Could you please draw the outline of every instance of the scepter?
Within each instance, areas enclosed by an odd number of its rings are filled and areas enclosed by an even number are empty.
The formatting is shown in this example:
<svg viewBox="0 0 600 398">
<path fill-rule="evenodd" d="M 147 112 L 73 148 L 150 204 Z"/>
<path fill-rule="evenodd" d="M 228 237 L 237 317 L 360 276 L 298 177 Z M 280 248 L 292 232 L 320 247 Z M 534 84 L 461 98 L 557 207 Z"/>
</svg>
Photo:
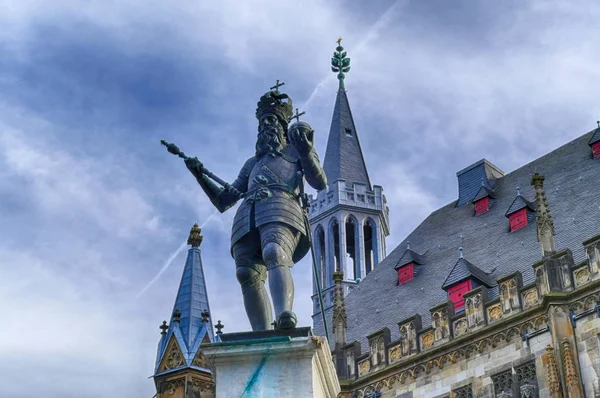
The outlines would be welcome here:
<svg viewBox="0 0 600 398">
<path fill-rule="evenodd" d="M 240 197 L 244 196 L 238 190 L 222 179 L 210 171 L 201 164 L 200 169 L 202 173 L 216 182 L 222 185 L 225 190 L 227 190 Z M 165 146 L 169 153 L 176 155 L 184 160 L 184 161 L 190 158 L 174 144 L 170 143 L 164 140 L 160 140 L 161 144 Z"/>
</svg>

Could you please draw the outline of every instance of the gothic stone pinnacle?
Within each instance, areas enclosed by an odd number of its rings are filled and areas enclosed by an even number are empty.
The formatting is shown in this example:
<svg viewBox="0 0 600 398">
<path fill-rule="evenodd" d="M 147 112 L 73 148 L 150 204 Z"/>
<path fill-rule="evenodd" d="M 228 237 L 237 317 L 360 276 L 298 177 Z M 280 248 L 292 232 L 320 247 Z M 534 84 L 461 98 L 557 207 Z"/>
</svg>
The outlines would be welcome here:
<svg viewBox="0 0 600 398">
<path fill-rule="evenodd" d="M 545 177 L 536 172 L 533 176 L 531 180 L 531 185 L 535 187 L 536 189 L 540 188 L 539 189 L 543 188 Z"/>
</svg>

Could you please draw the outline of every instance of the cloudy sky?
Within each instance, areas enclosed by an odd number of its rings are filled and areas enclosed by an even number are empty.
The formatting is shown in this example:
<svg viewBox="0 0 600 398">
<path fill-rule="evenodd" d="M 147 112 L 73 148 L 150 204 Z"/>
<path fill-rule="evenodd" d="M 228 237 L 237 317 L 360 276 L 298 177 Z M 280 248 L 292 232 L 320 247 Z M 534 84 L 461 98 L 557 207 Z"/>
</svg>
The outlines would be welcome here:
<svg viewBox="0 0 600 398">
<path fill-rule="evenodd" d="M 278 78 L 316 131 L 316 146 L 323 157 L 337 84 L 328 62 L 339 35 L 353 61 L 346 86 L 372 181 L 383 186 L 391 209 L 392 234 L 387 242 L 390 251 L 431 211 L 457 198 L 455 172 L 484 157 L 508 172 L 592 129 L 600 115 L 600 5 L 594 1 L 372 1 L 368 2 L 318 1 L 140 1 L 0 1 L 0 315 L 0 396 L 93 397 L 120 396 L 150 398 L 155 393 L 151 376 L 160 322 L 170 315 L 185 257 L 184 242 L 194 221 L 204 224 L 203 257 L 213 316 L 226 324 L 226 331 L 248 330 L 228 245 L 232 212 L 217 214 L 180 161 L 158 145 L 161 138 L 177 143 L 186 153 L 199 156 L 209 168 L 227 180 L 233 180 L 244 160 L 252 155 L 256 130 L 255 103 Z M 294 269 L 297 289 L 296 308 L 302 325 L 310 325 L 310 267 L 305 260 Z M 155 278 L 173 256 L 172 265 Z"/>
</svg>

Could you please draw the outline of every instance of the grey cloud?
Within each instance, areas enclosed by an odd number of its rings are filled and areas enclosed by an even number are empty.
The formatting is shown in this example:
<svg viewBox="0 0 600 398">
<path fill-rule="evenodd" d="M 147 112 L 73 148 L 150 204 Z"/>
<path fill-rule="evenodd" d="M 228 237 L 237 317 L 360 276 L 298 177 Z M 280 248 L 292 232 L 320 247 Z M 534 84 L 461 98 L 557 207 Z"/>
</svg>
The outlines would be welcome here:
<svg viewBox="0 0 600 398">
<path fill-rule="evenodd" d="M 231 181 L 244 160 L 252 154 L 256 129 L 254 109 L 258 97 L 278 78 L 299 107 L 313 94 L 306 117 L 317 132 L 316 145 L 323 156 L 337 85 L 328 65 L 336 37 L 341 36 L 354 65 L 347 79 L 348 95 L 373 183 L 383 184 L 391 209 L 392 233 L 387 246 L 391 249 L 432 210 L 456 199 L 456 171 L 485 156 L 507 172 L 592 128 L 600 113 L 597 41 L 600 11 L 594 2 L 575 5 L 569 2 L 438 2 L 398 1 L 391 9 L 389 2 L 357 3 L 273 2 L 259 13 L 250 2 L 173 3 L 130 1 L 108 6 L 101 2 L 59 2 L 51 6 L 24 0 L 1 17 L 0 49 L 11 56 L 0 61 L 0 189 L 3 226 L 0 230 L 0 281 L 19 281 L 10 289 L 0 288 L 0 303 L 17 303 L 38 326 L 27 335 L 37 344 L 0 345 L 0 356 L 12 359 L 11 377 L 18 381 L 33 359 L 48 374 L 28 390 L 9 391 L 5 382 L 0 393 L 26 397 L 43 390 L 49 396 L 71 396 L 64 379 L 76 375 L 89 397 L 110 395 L 153 396 L 151 375 L 160 322 L 170 315 L 184 260 L 183 253 L 138 301 L 134 296 L 155 276 L 171 253 L 185 240 L 192 222 L 205 220 L 213 209 L 182 164 L 157 144 L 160 138 L 175 142 L 188 154 L 199 156 L 210 169 Z M 204 226 L 203 258 L 213 316 L 225 323 L 227 332 L 248 328 L 239 295 L 222 293 L 239 291 L 229 252 L 229 229 L 233 213 L 217 214 Z M 298 315 L 304 325 L 310 323 L 311 264 L 305 259 L 295 267 Z M 11 329 L 0 329 L 3 342 L 20 337 Z M 34 155 L 25 163 L 24 147 Z"/>
</svg>

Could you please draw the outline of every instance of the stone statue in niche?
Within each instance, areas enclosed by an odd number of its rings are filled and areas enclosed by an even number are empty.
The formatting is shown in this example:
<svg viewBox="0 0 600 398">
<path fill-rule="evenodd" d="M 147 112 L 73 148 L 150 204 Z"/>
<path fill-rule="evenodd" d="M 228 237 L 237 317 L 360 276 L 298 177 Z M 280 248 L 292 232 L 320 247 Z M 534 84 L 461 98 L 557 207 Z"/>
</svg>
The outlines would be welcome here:
<svg viewBox="0 0 600 398">
<path fill-rule="evenodd" d="M 415 331 L 414 322 L 411 322 L 408 326 L 408 331 L 409 349 L 409 353 L 415 352 L 417 349 L 416 333 Z"/>
<path fill-rule="evenodd" d="M 377 350 L 378 364 L 382 365 L 385 364 L 385 345 L 384 340 L 382 336 L 380 336 L 377 340 Z"/>
<path fill-rule="evenodd" d="M 449 336 L 449 322 L 447 310 L 443 310 L 441 314 L 442 338 Z"/>
<path fill-rule="evenodd" d="M 563 289 L 567 289 L 571 287 L 572 286 L 570 274 L 570 269 L 567 258 L 563 257 L 560 261 L 561 274 L 562 280 L 562 287 Z"/>
<path fill-rule="evenodd" d="M 516 282 L 514 279 L 509 282 L 509 289 L 510 305 L 512 310 L 517 310 L 520 308 L 518 291 Z"/>
<path fill-rule="evenodd" d="M 511 312 L 511 307 L 510 303 L 509 290 L 506 282 L 500 285 L 500 294 L 503 313 L 507 314 Z"/>
<path fill-rule="evenodd" d="M 598 273 L 600 266 L 600 242 L 593 245 L 588 246 L 586 250 L 589 264 L 589 269 L 591 275 Z"/>
<path fill-rule="evenodd" d="M 347 373 L 350 377 L 354 377 L 355 368 L 355 364 L 354 353 L 353 349 L 350 349 L 346 351 L 346 361 L 348 369 L 348 373 Z"/>
<path fill-rule="evenodd" d="M 549 286 L 551 291 L 561 291 L 563 288 L 563 273 L 561 265 L 559 261 L 555 259 L 548 259 L 547 262 L 547 277 Z"/>
<path fill-rule="evenodd" d="M 471 327 L 475 326 L 476 324 L 474 320 L 474 310 L 473 299 L 468 297 L 465 301 L 465 313 L 467 320 L 468 325 Z"/>
<path fill-rule="evenodd" d="M 441 340 L 443 338 L 442 333 L 440 314 L 436 312 L 433 316 L 432 321 L 434 329 L 434 335 L 435 341 Z"/>
<path fill-rule="evenodd" d="M 377 343 L 375 339 L 372 339 L 370 343 L 370 354 L 372 366 L 376 366 L 378 364 L 377 347 Z"/>
<path fill-rule="evenodd" d="M 410 342 L 409 340 L 407 327 L 406 325 L 401 328 L 400 332 L 400 336 L 402 351 L 402 355 L 409 355 L 410 353 Z"/>
<path fill-rule="evenodd" d="M 543 296 L 547 294 L 548 292 L 548 287 L 546 283 L 544 272 L 543 268 L 541 267 L 536 270 L 536 284 L 539 292 L 539 296 Z"/>
</svg>

